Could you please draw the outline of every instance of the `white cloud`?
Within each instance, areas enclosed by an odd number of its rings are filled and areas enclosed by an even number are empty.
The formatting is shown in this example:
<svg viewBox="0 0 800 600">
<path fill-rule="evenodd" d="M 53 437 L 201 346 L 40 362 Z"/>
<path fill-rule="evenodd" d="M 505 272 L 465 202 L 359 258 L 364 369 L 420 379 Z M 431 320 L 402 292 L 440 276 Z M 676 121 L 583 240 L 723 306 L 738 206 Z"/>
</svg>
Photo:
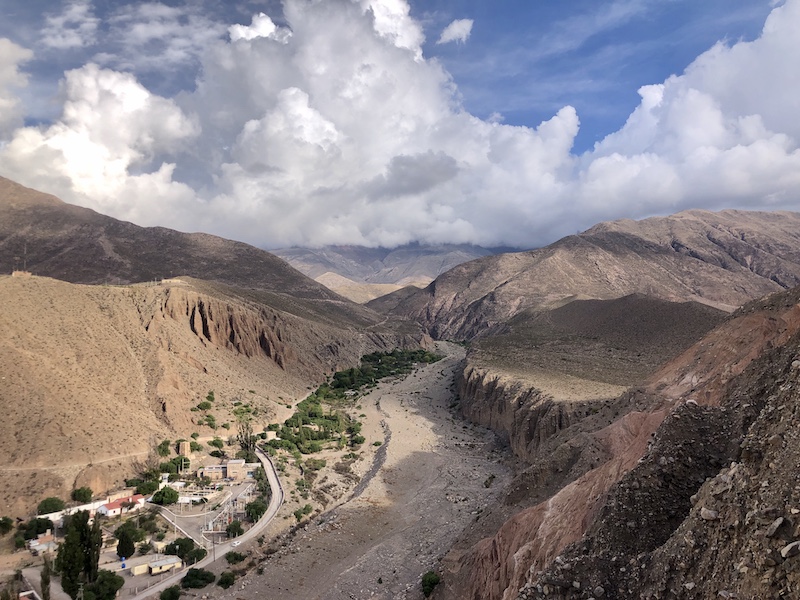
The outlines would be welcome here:
<svg viewBox="0 0 800 600">
<path fill-rule="evenodd" d="M 24 112 L 22 104 L 16 94 L 16 89 L 27 86 L 28 77 L 19 71 L 19 66 L 32 58 L 33 54 L 30 50 L 23 48 L 4 38 L 0 38 L 0 143 L 16 128 L 21 125 Z"/>
<path fill-rule="evenodd" d="M 250 27 L 237 24 L 232 26 L 228 29 L 231 41 L 246 40 L 252 40 L 258 38 L 263 38 L 274 39 L 283 43 L 286 43 L 291 35 L 291 31 L 286 28 L 281 28 L 277 27 L 269 16 L 263 13 L 259 13 L 253 16 Z"/>
<path fill-rule="evenodd" d="M 73 0 L 65 3 L 62 13 L 55 15 L 46 15 L 45 25 L 40 34 L 42 42 L 47 47 L 62 50 L 92 46 L 96 41 L 96 36 L 99 20 L 94 14 L 90 0 Z"/>
<path fill-rule="evenodd" d="M 453 42 L 458 42 L 465 43 L 470 36 L 473 25 L 473 20 L 469 19 L 459 19 L 451 22 L 442 32 L 436 44 L 441 44 Z"/>
<path fill-rule="evenodd" d="M 46 190 L 56 190 L 63 199 L 139 222 L 154 222 L 153 217 L 174 218 L 175 207 L 172 202 L 182 202 L 195 196 L 187 187 L 172 180 L 173 164 L 157 162 L 157 157 L 175 152 L 184 143 L 198 134 L 197 127 L 172 101 L 152 95 L 130 75 L 108 70 L 90 64 L 82 68 L 67 72 L 63 87 L 65 101 L 61 120 L 48 127 L 28 127 L 18 130 L 15 136 L 0 152 L 0 161 L 7 176 Z"/>
<path fill-rule="evenodd" d="M 65 74 L 63 115 L 52 125 L 20 128 L 0 151 L 0 173 L 75 202 L 135 222 L 211 232 L 267 246 L 341 244 L 394 245 L 412 241 L 536 245 L 608 218 L 647 216 L 691 207 L 800 208 L 800 128 L 795 101 L 800 95 L 800 73 L 790 67 L 800 62 L 800 0 L 791 0 L 774 9 L 758 40 L 718 45 L 698 57 L 682 74 L 640 89 L 641 102 L 622 128 L 579 157 L 571 150 L 580 125 L 576 111 L 567 105 L 536 128 L 504 125 L 500 114 L 484 121 L 465 112 L 453 80 L 438 61 L 424 59 L 422 30 L 403 0 L 285 0 L 283 29 L 268 16 L 256 14 L 249 26 L 214 26 L 206 39 L 200 33 L 201 16 L 153 3 L 116 17 L 115 28 L 123 23 L 153 24 L 154 29 L 136 28 L 128 33 L 130 48 L 145 46 L 150 35 L 163 39 L 176 30 L 202 68 L 194 90 L 168 100 L 147 90 L 133 75 L 89 65 Z M 25 80 L 16 66 L 30 56 L 17 47 L 15 57 L 0 68 L 0 94 Z M 628 18 L 641 3 L 618 1 L 601 26 Z"/>
</svg>

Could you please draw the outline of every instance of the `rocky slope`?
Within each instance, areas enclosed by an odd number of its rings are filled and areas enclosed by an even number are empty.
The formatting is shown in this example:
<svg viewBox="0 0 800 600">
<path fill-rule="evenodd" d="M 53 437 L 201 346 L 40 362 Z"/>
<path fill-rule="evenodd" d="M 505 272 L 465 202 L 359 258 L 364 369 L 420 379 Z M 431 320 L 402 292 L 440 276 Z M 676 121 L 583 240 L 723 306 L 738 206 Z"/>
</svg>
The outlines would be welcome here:
<svg viewBox="0 0 800 600">
<path fill-rule="evenodd" d="M 89 485 L 98 493 L 128 475 L 131 462 L 143 459 L 160 439 L 188 438 L 190 433 L 229 435 L 228 429 L 215 429 L 200 423 L 210 414 L 218 427 L 235 421 L 234 404 L 247 405 L 255 418 L 256 432 L 272 418 L 290 412 L 286 406 L 331 372 L 354 365 L 364 353 L 418 344 L 421 338 L 380 326 L 376 315 L 333 309 L 317 300 L 291 300 L 280 294 L 257 290 L 246 291 L 191 279 L 163 283 L 116 287 L 74 285 L 45 277 L 0 277 L 0 371 L 3 377 L 0 399 L 7 412 L 0 425 L 0 514 L 22 515 L 46 495 L 66 496 L 73 485 Z M 211 390 L 217 398 L 210 411 L 192 410 Z"/>
<path fill-rule="evenodd" d="M 568 419 L 552 406 L 534 426 L 520 430 L 534 442 L 525 447 L 531 466 L 509 491 L 505 513 L 514 513 L 492 536 L 470 546 L 462 543 L 445 561 L 445 585 L 438 598 L 642 598 L 790 597 L 797 586 L 789 545 L 799 534 L 794 530 L 793 511 L 800 511 L 793 469 L 800 451 L 791 432 L 796 413 L 800 347 L 800 290 L 793 290 L 746 306 L 635 389 L 618 398 L 572 411 Z M 521 503 L 530 507 L 514 512 Z M 510 397 L 506 406 L 516 408 Z"/>
<path fill-rule="evenodd" d="M 580 298 L 610 299 L 638 293 L 673 301 L 695 301 L 729 311 L 754 298 L 800 284 L 800 214 L 733 211 L 712 212 L 693 210 L 666 217 L 604 223 L 535 251 L 497 255 L 462 264 L 441 275 L 425 289 L 412 295 L 397 296 L 393 303 L 388 297 L 379 305 L 389 312 L 411 318 L 423 324 L 434 337 L 462 340 L 500 330 L 513 317 L 525 311 L 552 308 Z"/>
<path fill-rule="evenodd" d="M 67 204 L 53 196 L 35 191 L 0 177 L 0 274 L 24 268 L 36 275 L 51 277 L 75 283 L 98 284 L 126 284 L 187 275 L 201 279 L 217 281 L 234 286 L 267 290 L 296 297 L 341 303 L 341 298 L 322 285 L 306 277 L 272 254 L 249 245 L 201 233 L 189 234 L 159 227 L 145 228 L 111 218 L 88 209 Z"/>
</svg>

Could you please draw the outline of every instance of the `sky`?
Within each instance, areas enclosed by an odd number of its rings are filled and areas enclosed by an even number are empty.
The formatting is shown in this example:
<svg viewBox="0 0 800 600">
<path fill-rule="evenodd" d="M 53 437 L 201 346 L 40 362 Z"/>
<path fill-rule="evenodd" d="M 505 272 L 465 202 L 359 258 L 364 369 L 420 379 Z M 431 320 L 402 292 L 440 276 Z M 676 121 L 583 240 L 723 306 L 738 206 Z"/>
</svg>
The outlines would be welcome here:
<svg viewBox="0 0 800 600">
<path fill-rule="evenodd" d="M 393 247 L 413 242 L 534 248 L 607 220 L 670 214 L 687 209 L 800 210 L 800 0 L 277 0 L 169 0 L 161 2 L 127 2 L 116 0 L 0 0 L 0 175 L 102 213 L 142 225 L 208 232 L 267 248 L 340 244 Z"/>
</svg>

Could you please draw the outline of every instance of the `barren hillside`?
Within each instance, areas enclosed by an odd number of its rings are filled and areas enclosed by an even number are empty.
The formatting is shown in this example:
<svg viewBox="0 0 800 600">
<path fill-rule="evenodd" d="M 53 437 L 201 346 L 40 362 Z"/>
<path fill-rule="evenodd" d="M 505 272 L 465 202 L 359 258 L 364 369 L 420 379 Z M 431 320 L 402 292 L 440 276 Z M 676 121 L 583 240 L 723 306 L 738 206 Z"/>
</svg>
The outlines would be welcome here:
<svg viewBox="0 0 800 600">
<path fill-rule="evenodd" d="M 495 331 L 514 316 L 526 310 L 557 307 L 575 299 L 610 299 L 638 293 L 673 301 L 694 301 L 730 311 L 750 300 L 800 283 L 800 214 L 733 211 L 687 211 L 673 216 L 601 224 L 583 233 L 565 238 L 541 250 L 492 256 L 459 265 L 439 277 L 426 288 L 415 294 L 397 297 L 392 306 L 389 298 L 372 306 L 414 319 L 421 323 L 437 338 L 465 339 Z"/>
<path fill-rule="evenodd" d="M 307 386 L 319 383 L 324 374 L 356 364 L 362 354 L 416 343 L 411 336 L 392 332 L 361 314 L 354 317 L 314 301 L 292 301 L 284 296 L 260 291 L 244 291 L 190 279 L 171 283 L 113 287 L 75 285 L 43 277 L 0 277 L 0 371 L 3 375 L 0 398 L 7 414 L 0 424 L 0 513 L 22 515 L 41 498 L 51 494 L 66 496 L 73 485 L 88 485 L 98 492 L 119 481 L 132 459 L 142 458 L 157 440 L 185 438 L 195 431 L 207 436 L 216 432 L 210 426 L 198 424 L 209 414 L 215 417 L 218 435 L 230 434 L 221 425 L 236 421 L 232 414 L 234 401 L 252 407 L 257 431 L 288 404 L 305 394 Z M 217 400 L 210 411 L 191 411 L 213 389 Z"/>
</svg>

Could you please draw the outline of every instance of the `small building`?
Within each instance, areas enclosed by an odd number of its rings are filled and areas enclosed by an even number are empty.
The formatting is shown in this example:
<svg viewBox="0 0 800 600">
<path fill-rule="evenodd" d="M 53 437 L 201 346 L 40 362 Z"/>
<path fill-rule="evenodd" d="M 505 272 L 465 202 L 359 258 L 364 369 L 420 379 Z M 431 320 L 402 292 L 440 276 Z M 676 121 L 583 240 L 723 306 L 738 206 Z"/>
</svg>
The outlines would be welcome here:
<svg viewBox="0 0 800 600">
<path fill-rule="evenodd" d="M 58 545 L 51 530 L 48 529 L 44 534 L 38 534 L 36 539 L 33 539 L 28 542 L 28 547 L 31 553 L 35 556 L 50 551 L 56 551 Z"/>
<path fill-rule="evenodd" d="M 180 456 L 189 457 L 191 453 L 191 447 L 189 441 L 184 440 L 178 443 L 178 453 Z"/>
<path fill-rule="evenodd" d="M 149 571 L 151 575 L 159 574 L 165 572 L 175 569 L 179 569 L 183 564 L 181 559 L 176 556 L 167 556 L 165 558 L 149 564 Z"/>
<path fill-rule="evenodd" d="M 104 516 L 109 517 L 119 516 L 127 512 L 133 512 L 137 511 L 143 507 L 145 503 L 145 497 L 139 493 L 134 495 L 118 499 L 108 503 L 104 504 L 97 509 L 97 513 Z"/>
<path fill-rule="evenodd" d="M 207 477 L 212 481 L 221 481 L 227 479 L 237 481 L 249 478 L 253 478 L 255 470 L 262 464 L 258 463 L 246 463 L 244 459 L 231 459 L 217 465 L 211 465 L 202 467 L 197 471 L 198 477 Z"/>
</svg>

